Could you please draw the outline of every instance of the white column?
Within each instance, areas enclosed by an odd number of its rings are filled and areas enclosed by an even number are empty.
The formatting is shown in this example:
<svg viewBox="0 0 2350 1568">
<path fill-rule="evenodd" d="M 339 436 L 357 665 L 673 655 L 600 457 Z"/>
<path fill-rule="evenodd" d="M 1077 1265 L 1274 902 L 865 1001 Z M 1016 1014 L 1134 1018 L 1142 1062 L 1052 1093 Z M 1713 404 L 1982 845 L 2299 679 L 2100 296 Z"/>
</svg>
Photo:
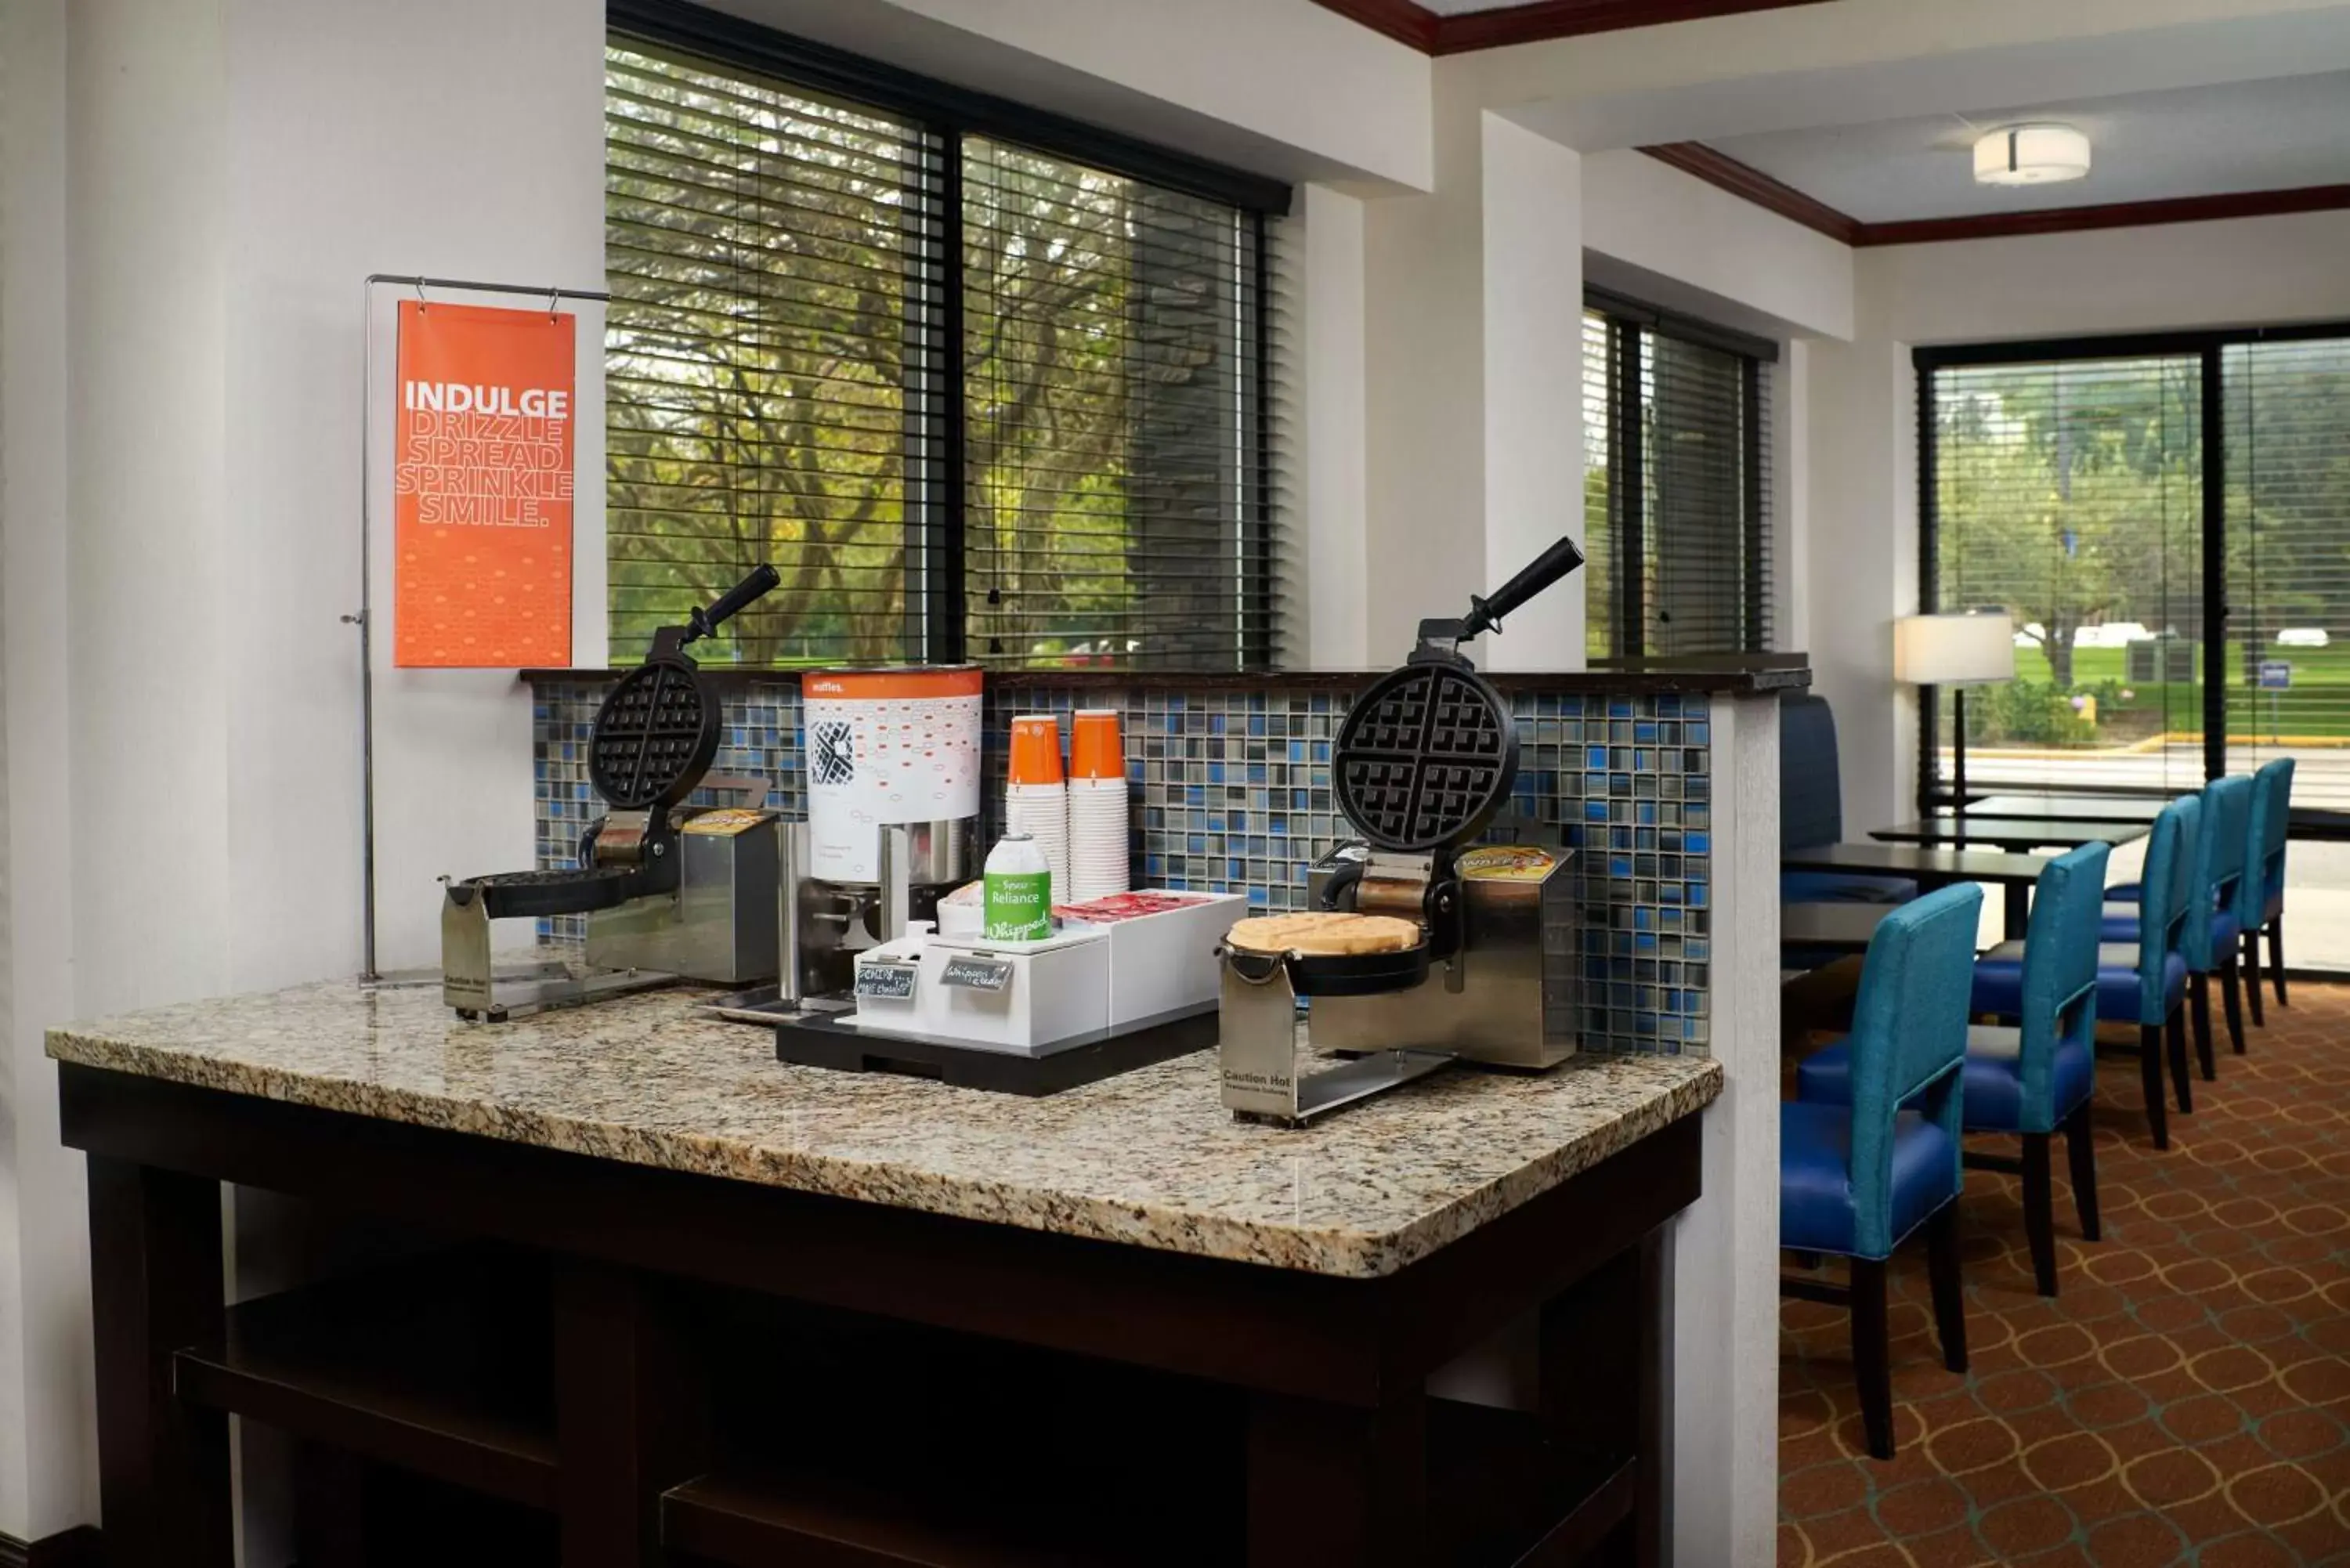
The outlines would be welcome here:
<svg viewBox="0 0 2350 1568">
<path fill-rule="evenodd" d="M 1784 342 L 1780 361 L 1772 370 L 1770 444 L 1772 483 L 1773 649 L 1794 652 L 1809 650 L 1812 638 L 1811 549 L 1813 496 L 1810 473 L 1811 437 L 1811 344 L 1802 338 Z"/>
<path fill-rule="evenodd" d="M 1580 154 L 1488 112 L 1481 117 L 1482 191 L 1483 555 L 1485 587 L 1494 587 L 1563 535 L 1583 538 L 1581 350 L 1583 273 Z M 1488 639 L 1482 663 L 1490 669 L 1545 671 L 1582 670 L 1586 665 L 1584 583 L 1578 575 L 1555 588 L 1507 622 L 1505 634 Z"/>
<path fill-rule="evenodd" d="M 1368 202 L 1366 230 L 1368 390 L 1366 406 L 1369 472 L 1369 645 L 1388 659 L 1407 648 L 1420 618 L 1464 613 L 1471 595 L 1489 590 L 1562 535 L 1581 537 L 1581 161 L 1575 151 L 1477 108 L 1439 78 L 1435 192 Z M 1503 670 L 1582 669 L 1583 601 L 1579 577 L 1544 597 L 1478 650 L 1481 663 Z"/>
<path fill-rule="evenodd" d="M 1673 1223 L 1670 1256 L 1671 1324 L 1669 1514 L 1674 1562 L 1688 1568 L 1747 1568 L 1773 1561 L 1777 1511 L 1779 1052 L 1778 965 L 1778 716 L 1776 698 L 1715 699 L 1711 702 L 1712 785 L 1711 1049 L 1726 1071 L 1723 1094 L 1703 1115 L 1701 1198 Z"/>
<path fill-rule="evenodd" d="M 1915 383 L 1908 345 L 1866 335 L 1850 345 L 1816 342 L 1810 350 L 1812 508 L 1806 553 L 1811 604 L 1809 639 L 1815 691 L 1832 703 L 1838 729 L 1843 810 L 1847 837 L 1908 817 L 1915 802 L 1915 691 L 1892 681 L 1892 621 L 1917 606 L 1918 580 L 1914 438 Z"/>
<path fill-rule="evenodd" d="M 1388 660 L 1375 659 L 1369 641 L 1367 596 L 1368 576 L 1367 481 L 1365 439 L 1365 340 L 1364 202 L 1325 185 L 1308 184 L 1299 190 L 1296 243 L 1285 262 L 1297 288 L 1298 340 L 1293 345 L 1286 377 L 1295 444 L 1291 455 L 1296 481 L 1292 514 L 1302 523 L 1302 566 L 1292 600 L 1304 606 L 1303 666 L 1317 670 L 1362 670 Z"/>
</svg>

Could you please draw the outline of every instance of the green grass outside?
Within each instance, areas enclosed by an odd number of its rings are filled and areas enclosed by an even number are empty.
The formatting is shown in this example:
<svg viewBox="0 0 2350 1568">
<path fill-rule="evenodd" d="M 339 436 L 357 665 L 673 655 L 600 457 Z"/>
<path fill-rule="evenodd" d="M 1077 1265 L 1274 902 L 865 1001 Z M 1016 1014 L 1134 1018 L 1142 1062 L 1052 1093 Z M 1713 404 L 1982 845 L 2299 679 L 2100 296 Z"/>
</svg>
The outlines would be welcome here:
<svg viewBox="0 0 2350 1568">
<path fill-rule="evenodd" d="M 2252 689 L 2235 679 L 2226 692 L 2230 734 L 2241 737 L 2350 738 L 2350 638 L 2323 649 L 2272 647 L 2263 657 L 2293 665 L 2293 689 L 2276 693 Z M 2194 685 L 2126 681 L 2125 650 L 2118 648 L 2075 648 L 2073 658 L 2073 691 L 2100 692 L 2109 681 L 2126 694 L 2117 698 L 2101 694 L 2097 739 L 2091 745 L 2126 744 L 2158 732 L 2189 736 L 2201 733 L 2201 694 Z M 2018 679 L 2045 683 L 2053 680 L 2053 671 L 2043 649 L 2019 646 L 2016 651 Z M 2223 666 L 2231 676 L 2241 677 L 2241 651 L 2230 644 Z"/>
</svg>

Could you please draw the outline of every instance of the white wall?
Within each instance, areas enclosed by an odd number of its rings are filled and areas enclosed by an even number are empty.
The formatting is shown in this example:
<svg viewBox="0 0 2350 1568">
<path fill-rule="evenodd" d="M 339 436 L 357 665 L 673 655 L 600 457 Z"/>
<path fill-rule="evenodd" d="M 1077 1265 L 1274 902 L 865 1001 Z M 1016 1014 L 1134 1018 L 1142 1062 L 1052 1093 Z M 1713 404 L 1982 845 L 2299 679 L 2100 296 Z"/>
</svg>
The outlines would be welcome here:
<svg viewBox="0 0 2350 1568">
<path fill-rule="evenodd" d="M 1296 181 L 1363 181 L 1380 187 L 1425 190 L 1431 179 L 1430 122 L 1432 67 L 1427 57 L 1307 0 L 896 0 L 844 5 L 837 0 L 717 0 L 716 8 L 923 73 L 1209 157 Z"/>
<path fill-rule="evenodd" d="M 337 618 L 357 607 L 362 279 L 372 272 L 420 272 L 483 281 L 598 288 L 602 275 L 601 19 L 561 0 L 509 0 L 494 6 L 430 0 L 388 11 L 361 0 L 236 0 L 230 91 L 231 334 L 226 386 L 234 416 L 224 461 L 235 517 L 231 580 L 280 614 L 235 616 L 225 629 L 236 665 L 274 671 L 268 681 L 240 684 L 230 703 L 238 942 L 232 984 L 239 990 L 355 970 L 359 936 L 357 659 L 355 639 Z M 531 864 L 529 698 L 507 672 L 393 671 L 389 656 L 389 516 L 378 503 L 377 770 L 382 958 L 388 967 L 438 962 L 437 877 Z M 579 459 L 592 474 L 600 449 L 600 423 L 584 404 Z M 600 525 L 600 486 L 582 485 L 577 508 Z"/>
<path fill-rule="evenodd" d="M 1586 156 L 1583 176 L 1585 247 L 1635 273 L 1593 277 L 1659 305 L 1763 336 L 1850 337 L 1853 327 L 1853 252 L 1846 246 L 1637 151 L 1620 150 Z"/>
<path fill-rule="evenodd" d="M 1891 619 L 1918 604 L 1914 346 L 1933 344 L 2350 319 L 2350 213 L 2324 213 L 1860 251 L 1856 256 L 1856 338 L 1849 348 L 1818 348 L 1812 358 L 1811 442 L 1814 501 L 1808 558 L 1815 688 L 1834 703 L 1838 717 L 1846 828 L 1853 834 L 1911 814 L 1917 774 L 1915 692 L 1891 684 Z"/>
<path fill-rule="evenodd" d="M 58 1145 L 54 1068 L 42 1053 L 41 1026 L 73 1011 L 72 872 L 68 706 L 67 429 L 66 0 L 14 0 L 0 10 L 0 585 L 6 670 L 7 878 L 11 992 L 0 1048 L 11 1064 L 0 1106 L 1 1178 L 12 1200 L 1 1242 L 14 1271 L 0 1297 L 0 1531 L 29 1540 L 72 1525 L 94 1508 L 93 1431 L 89 1418 L 87 1252 L 82 1160 Z"/>
<path fill-rule="evenodd" d="M 1876 329 L 1912 345 L 2345 319 L 2350 316 L 2350 213 L 2338 211 L 1954 244 L 1884 247 L 1859 252 L 1857 272 Z"/>
</svg>

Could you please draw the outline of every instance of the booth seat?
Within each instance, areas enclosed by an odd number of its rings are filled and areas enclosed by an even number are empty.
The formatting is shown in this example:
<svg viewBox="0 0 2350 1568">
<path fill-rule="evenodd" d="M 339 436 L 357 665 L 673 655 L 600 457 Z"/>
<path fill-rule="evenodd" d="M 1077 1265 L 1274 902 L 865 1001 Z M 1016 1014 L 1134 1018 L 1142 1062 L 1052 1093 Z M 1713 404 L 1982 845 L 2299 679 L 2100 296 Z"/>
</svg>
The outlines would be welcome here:
<svg viewBox="0 0 2350 1568">
<path fill-rule="evenodd" d="M 1824 698 L 1806 692 L 1787 695 L 1781 700 L 1780 769 L 1782 846 L 1789 850 L 1843 842 L 1838 747 L 1833 711 Z M 1898 904 L 1915 898 L 1918 890 L 1914 879 L 1844 872 L 1782 872 L 1782 902 L 1854 902 Z"/>
</svg>

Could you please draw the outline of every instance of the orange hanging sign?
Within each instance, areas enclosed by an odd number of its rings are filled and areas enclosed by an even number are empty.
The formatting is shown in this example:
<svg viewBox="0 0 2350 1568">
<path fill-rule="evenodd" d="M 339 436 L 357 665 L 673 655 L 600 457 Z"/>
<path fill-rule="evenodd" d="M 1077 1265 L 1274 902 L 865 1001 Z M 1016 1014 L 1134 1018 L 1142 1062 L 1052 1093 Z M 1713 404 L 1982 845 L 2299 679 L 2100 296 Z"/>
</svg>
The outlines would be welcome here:
<svg viewBox="0 0 2350 1568">
<path fill-rule="evenodd" d="M 560 667 L 570 663 L 576 400 L 575 319 L 572 314 L 405 301 L 399 311 L 394 455 L 394 662 L 399 667 L 480 668 Z"/>
</svg>

